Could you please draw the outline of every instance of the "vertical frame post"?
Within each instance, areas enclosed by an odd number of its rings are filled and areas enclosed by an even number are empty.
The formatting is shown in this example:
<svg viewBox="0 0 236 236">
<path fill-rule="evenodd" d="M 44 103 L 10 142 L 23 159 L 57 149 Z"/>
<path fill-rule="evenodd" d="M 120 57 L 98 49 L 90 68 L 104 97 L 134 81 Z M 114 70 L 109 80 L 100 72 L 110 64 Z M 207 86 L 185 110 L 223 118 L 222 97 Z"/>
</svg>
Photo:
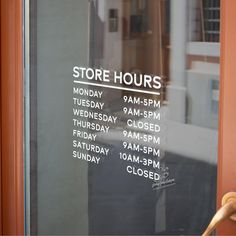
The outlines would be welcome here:
<svg viewBox="0 0 236 236">
<path fill-rule="evenodd" d="M 220 86 L 220 94 L 219 139 L 218 182 L 218 191 L 217 195 L 218 201 L 218 207 L 220 207 L 222 198 L 224 194 L 230 191 L 236 191 L 236 151 L 235 145 L 236 143 L 236 111 L 235 107 L 236 95 L 235 88 L 236 90 L 236 68 L 235 64 L 236 52 L 236 32 L 235 23 L 236 0 L 221 0 L 221 57 L 220 61 L 221 65 Z M 218 235 L 235 235 L 236 229 L 236 223 L 229 220 L 228 221 L 219 226 Z"/>
<path fill-rule="evenodd" d="M 24 188 L 23 155 L 23 19 L 23 0 L 1 0 L 1 16 L 0 20 L 1 26 L 1 91 L 1 152 L 1 188 L 2 220 L 2 235 L 24 235 Z"/>
</svg>

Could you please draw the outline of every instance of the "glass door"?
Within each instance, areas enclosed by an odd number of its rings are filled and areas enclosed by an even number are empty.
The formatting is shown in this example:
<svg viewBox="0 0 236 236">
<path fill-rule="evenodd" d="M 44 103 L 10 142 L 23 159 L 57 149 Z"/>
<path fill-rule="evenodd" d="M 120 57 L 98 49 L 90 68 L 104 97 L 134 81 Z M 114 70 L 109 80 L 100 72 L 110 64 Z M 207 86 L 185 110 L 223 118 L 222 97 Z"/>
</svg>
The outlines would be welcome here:
<svg viewBox="0 0 236 236">
<path fill-rule="evenodd" d="M 25 54 L 26 70 L 25 87 L 26 101 L 25 106 L 26 200 L 26 234 L 41 235 L 198 235 L 203 232 L 216 210 L 217 161 L 218 139 L 219 103 L 220 21 L 220 1 L 212 0 L 37 0 L 25 1 Z"/>
</svg>

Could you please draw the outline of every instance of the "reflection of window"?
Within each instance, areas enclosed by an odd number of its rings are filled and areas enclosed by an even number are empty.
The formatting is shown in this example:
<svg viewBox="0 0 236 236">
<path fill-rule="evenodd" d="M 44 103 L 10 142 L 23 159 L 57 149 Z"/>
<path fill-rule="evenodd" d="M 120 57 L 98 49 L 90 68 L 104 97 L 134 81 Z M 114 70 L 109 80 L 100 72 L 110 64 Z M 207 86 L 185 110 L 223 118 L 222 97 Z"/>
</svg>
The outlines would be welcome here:
<svg viewBox="0 0 236 236">
<path fill-rule="evenodd" d="M 204 23 L 203 27 L 203 31 L 205 39 L 204 41 L 211 42 L 219 42 L 220 28 L 220 0 L 203 0 L 203 18 Z"/>
<path fill-rule="evenodd" d="M 219 42 L 220 30 L 220 0 L 200 0 L 193 2 L 191 1 L 193 8 L 191 15 L 192 22 L 190 28 L 191 26 L 191 35 L 192 33 L 191 40 L 193 41 L 214 42 Z"/>
<path fill-rule="evenodd" d="M 131 33 L 139 33 L 146 32 L 147 30 L 147 4 L 146 0 L 136 1 L 136 0 L 131 2 L 131 12 L 130 21 L 131 25 L 130 29 Z"/>
<path fill-rule="evenodd" d="M 129 0 L 125 2 L 124 1 L 125 6 L 124 11 L 124 15 L 127 29 L 125 31 L 125 37 L 139 37 L 146 34 L 148 29 L 148 1 L 146 0 Z"/>
<path fill-rule="evenodd" d="M 110 9 L 109 12 L 109 32 L 117 32 L 118 30 L 118 9 Z"/>
</svg>

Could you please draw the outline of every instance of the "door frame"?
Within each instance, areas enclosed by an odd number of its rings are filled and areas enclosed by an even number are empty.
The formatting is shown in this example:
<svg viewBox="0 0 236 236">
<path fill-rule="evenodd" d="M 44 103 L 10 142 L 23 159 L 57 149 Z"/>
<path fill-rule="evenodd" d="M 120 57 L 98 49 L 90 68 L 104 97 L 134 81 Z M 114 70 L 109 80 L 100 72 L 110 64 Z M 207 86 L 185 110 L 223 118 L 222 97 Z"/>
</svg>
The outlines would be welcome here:
<svg viewBox="0 0 236 236">
<path fill-rule="evenodd" d="M 220 66 L 221 70 L 220 73 L 220 98 L 219 129 L 218 154 L 218 173 L 217 180 L 218 178 L 217 187 L 218 188 L 217 195 L 217 208 L 221 207 L 221 201 L 224 194 L 231 191 L 236 191 L 236 158 L 236 111 L 235 107 L 236 99 L 236 91 L 234 90 L 236 87 L 236 32 L 235 22 L 236 0 L 221 0 L 221 49 Z M 236 223 L 228 220 L 219 226 L 217 231 L 219 235 L 235 235 L 236 229 Z"/>
<path fill-rule="evenodd" d="M 24 164 L 23 145 L 24 135 L 23 130 L 24 126 L 23 111 L 24 103 L 23 70 L 24 66 L 23 59 L 23 0 L 1 0 L 0 7 L 1 14 L 0 21 L 1 32 L 0 43 L 1 65 L 0 69 L 1 73 L 0 90 L 0 156 L 0 185 L 1 189 L 0 202 L 1 211 L 0 218 L 0 234 L 20 235 L 24 235 Z M 236 160 L 233 159 L 236 157 L 236 151 L 234 143 L 236 142 L 236 109 L 234 110 L 236 99 L 236 93 L 233 88 L 236 88 L 236 56 L 236 29 L 234 25 L 236 6 L 236 0 L 221 0 L 221 64 L 220 97 L 218 163 L 218 175 L 217 208 L 219 208 L 222 196 L 229 191 L 236 190 L 236 185 L 235 181 L 236 177 Z M 236 231 L 236 224 L 230 221 L 227 221 L 218 228 L 218 234 L 234 235 Z"/>
<path fill-rule="evenodd" d="M 1 215 L 2 235 L 24 235 L 24 170 L 23 147 L 23 65 L 23 0 L 1 0 L 0 4 L 1 12 L 0 22 L 1 28 L 1 79 L 0 84 L 1 88 L 0 92 L 1 110 L 1 179 Z"/>
</svg>

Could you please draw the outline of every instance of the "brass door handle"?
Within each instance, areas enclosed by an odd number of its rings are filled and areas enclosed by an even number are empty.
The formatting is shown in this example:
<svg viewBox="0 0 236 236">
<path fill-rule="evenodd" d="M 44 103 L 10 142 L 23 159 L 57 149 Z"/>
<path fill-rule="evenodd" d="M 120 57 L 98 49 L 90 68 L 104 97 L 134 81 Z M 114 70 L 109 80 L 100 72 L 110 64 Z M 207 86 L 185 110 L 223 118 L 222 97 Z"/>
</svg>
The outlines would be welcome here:
<svg viewBox="0 0 236 236">
<path fill-rule="evenodd" d="M 205 231 L 202 235 L 203 236 L 210 236 L 210 235 L 216 228 L 220 223 L 227 219 L 230 219 L 236 222 L 236 192 L 230 192 L 226 194 L 225 194 L 222 199 L 222 206 L 217 212 L 212 219 L 209 225 Z"/>
</svg>

